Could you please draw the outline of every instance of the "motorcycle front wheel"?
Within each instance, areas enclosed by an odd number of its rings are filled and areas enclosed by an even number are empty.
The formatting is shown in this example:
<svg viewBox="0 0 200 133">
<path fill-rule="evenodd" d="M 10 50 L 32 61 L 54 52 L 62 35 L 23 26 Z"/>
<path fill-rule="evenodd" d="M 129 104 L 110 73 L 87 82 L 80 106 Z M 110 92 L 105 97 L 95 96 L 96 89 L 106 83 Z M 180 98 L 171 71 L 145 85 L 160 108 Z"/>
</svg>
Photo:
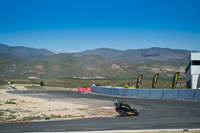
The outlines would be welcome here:
<svg viewBox="0 0 200 133">
<path fill-rule="evenodd" d="M 132 115 L 137 116 L 139 115 L 139 111 L 133 108 L 132 107 L 132 111 L 134 114 Z"/>
</svg>

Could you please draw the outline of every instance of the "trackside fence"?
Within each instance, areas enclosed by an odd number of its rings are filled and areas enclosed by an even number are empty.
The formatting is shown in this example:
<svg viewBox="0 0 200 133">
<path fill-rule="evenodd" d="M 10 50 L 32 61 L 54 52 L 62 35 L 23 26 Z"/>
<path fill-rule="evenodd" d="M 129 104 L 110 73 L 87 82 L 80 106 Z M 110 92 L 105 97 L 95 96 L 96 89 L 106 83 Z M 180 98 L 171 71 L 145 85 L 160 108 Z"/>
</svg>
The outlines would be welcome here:
<svg viewBox="0 0 200 133">
<path fill-rule="evenodd" d="M 171 90 L 165 89 L 138 89 L 120 88 L 112 88 L 100 86 L 92 86 L 92 92 L 94 92 L 104 94 L 120 96 L 134 97 L 139 98 L 146 98 L 163 99 L 187 99 L 196 100 L 200 100 L 200 90 L 194 89 L 169 89 Z"/>
</svg>

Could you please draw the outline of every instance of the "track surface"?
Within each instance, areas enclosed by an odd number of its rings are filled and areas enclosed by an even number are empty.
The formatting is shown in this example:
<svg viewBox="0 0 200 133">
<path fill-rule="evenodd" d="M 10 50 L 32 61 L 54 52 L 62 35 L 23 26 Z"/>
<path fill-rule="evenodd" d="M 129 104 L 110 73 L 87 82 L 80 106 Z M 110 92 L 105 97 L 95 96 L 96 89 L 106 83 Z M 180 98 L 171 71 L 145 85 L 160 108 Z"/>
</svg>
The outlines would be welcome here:
<svg viewBox="0 0 200 133">
<path fill-rule="evenodd" d="M 113 101 L 117 99 L 118 101 L 122 101 L 128 103 L 133 107 L 139 110 L 140 112 L 139 116 L 135 116 L 123 117 L 116 116 L 108 118 L 80 119 L 72 120 L 50 121 L 35 122 L 19 123 L 4 123 L 0 124 L 0 132 L 46 132 L 79 131 L 90 131 L 113 130 L 126 130 L 163 129 L 173 129 L 200 128 L 200 101 L 188 100 L 170 100 L 148 99 L 134 98 L 120 97 L 101 95 L 93 93 L 81 93 L 73 91 L 41 91 L 30 90 L 26 91 L 12 91 L 8 93 L 21 94 L 27 96 L 35 97 L 53 100 L 60 100 L 68 102 L 74 102 L 98 106 L 113 106 Z"/>
</svg>

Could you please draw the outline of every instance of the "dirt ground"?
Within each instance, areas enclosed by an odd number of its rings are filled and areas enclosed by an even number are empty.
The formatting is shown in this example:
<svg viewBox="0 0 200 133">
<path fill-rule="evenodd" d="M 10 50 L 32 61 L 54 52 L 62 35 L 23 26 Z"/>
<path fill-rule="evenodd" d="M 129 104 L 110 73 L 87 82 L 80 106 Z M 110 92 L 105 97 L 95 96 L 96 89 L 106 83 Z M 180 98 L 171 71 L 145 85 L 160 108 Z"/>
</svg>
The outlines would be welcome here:
<svg viewBox="0 0 200 133">
<path fill-rule="evenodd" d="M 118 115 L 117 114 L 114 109 L 108 109 L 85 105 L 74 103 L 70 103 L 57 101 L 53 101 L 36 98 L 27 97 L 14 94 L 10 94 L 5 92 L 9 90 L 7 89 L 1 89 L 0 92 L 0 122 L 4 122 L 23 121 L 46 120 L 56 120 L 69 119 L 84 118 L 105 117 L 109 116 Z M 26 90 L 25 85 L 11 85 L 15 87 L 19 90 Z"/>
</svg>

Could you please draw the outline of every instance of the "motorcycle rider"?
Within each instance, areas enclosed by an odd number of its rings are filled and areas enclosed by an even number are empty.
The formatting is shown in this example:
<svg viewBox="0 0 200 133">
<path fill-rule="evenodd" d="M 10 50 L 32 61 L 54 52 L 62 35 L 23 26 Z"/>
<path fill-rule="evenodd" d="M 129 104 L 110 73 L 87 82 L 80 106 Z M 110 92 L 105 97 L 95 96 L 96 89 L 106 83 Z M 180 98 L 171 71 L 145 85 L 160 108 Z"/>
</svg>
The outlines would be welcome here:
<svg viewBox="0 0 200 133">
<path fill-rule="evenodd" d="M 116 99 L 114 103 L 115 107 L 115 111 L 116 111 L 122 116 L 134 115 L 137 116 L 139 115 L 139 111 L 134 108 L 130 107 L 130 105 L 126 103 L 120 102 L 119 103 Z"/>
<path fill-rule="evenodd" d="M 121 108 L 123 106 L 130 107 L 130 105 L 126 103 L 120 102 L 119 102 L 116 100 L 115 99 L 114 105 L 116 106 L 116 110 Z"/>
</svg>

